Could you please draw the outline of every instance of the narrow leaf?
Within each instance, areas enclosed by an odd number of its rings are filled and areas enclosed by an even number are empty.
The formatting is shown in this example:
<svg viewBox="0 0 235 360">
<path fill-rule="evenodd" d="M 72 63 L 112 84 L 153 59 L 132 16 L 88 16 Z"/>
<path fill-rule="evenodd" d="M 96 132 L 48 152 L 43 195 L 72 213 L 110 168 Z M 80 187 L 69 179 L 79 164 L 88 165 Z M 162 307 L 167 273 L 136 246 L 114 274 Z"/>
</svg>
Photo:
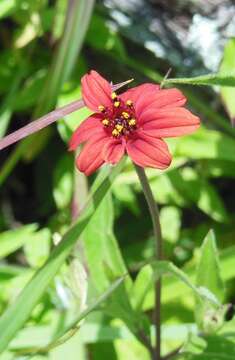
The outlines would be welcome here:
<svg viewBox="0 0 235 360">
<path fill-rule="evenodd" d="M 231 38 L 233 39 L 230 39 L 225 47 L 223 60 L 222 61 L 220 70 L 223 71 L 234 71 L 235 65 L 235 38 Z M 221 89 L 221 93 L 224 104 L 227 111 L 233 123 L 235 120 L 235 104 L 234 100 L 235 96 L 235 88 L 228 87 L 224 87 L 222 88 Z"/>
<path fill-rule="evenodd" d="M 216 245 L 214 233 L 211 229 L 207 235 L 204 240 L 201 249 L 201 256 L 198 268 L 197 270 L 196 285 L 206 287 L 216 295 L 220 301 L 223 301 L 224 295 L 224 285 L 223 281 L 221 277 L 218 252 Z"/>
<path fill-rule="evenodd" d="M 216 245 L 215 238 L 213 231 L 210 231 L 205 238 L 202 245 L 201 250 L 201 255 L 200 260 L 197 271 L 196 280 L 196 285 L 203 288 L 208 290 L 212 293 L 222 302 L 224 298 L 224 284 L 221 275 L 220 270 L 218 253 Z M 211 307 L 211 303 L 205 302 L 201 303 L 196 299 L 195 317 L 199 326 L 203 330 L 208 330 L 208 326 L 212 326 L 215 318 L 217 318 L 215 310 Z M 217 327 L 217 322 L 214 326 Z M 213 314 L 213 319 L 211 318 Z"/>
<path fill-rule="evenodd" d="M 217 85 L 222 86 L 235 87 L 235 72 L 230 72 L 232 73 L 221 73 L 204 75 L 191 78 L 170 78 L 165 80 L 164 83 L 165 85 L 172 84 L 178 84 L 199 85 L 203 85 L 210 86 Z"/>
</svg>

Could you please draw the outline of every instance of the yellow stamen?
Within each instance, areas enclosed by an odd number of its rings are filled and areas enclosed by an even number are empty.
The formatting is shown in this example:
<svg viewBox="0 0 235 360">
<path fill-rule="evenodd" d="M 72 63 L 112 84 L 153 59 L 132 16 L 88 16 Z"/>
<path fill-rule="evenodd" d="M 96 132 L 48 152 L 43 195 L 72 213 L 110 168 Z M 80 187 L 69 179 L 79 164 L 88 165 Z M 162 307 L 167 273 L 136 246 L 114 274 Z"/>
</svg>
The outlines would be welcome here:
<svg viewBox="0 0 235 360">
<path fill-rule="evenodd" d="M 111 97 L 114 101 L 117 97 L 117 94 L 114 92 L 112 92 Z"/>
<path fill-rule="evenodd" d="M 135 126 L 136 124 L 136 120 L 134 119 L 130 119 L 132 120 L 129 120 L 128 124 L 131 126 Z"/>
<path fill-rule="evenodd" d="M 125 112 L 122 112 L 122 116 L 126 119 L 128 119 L 130 117 L 129 113 Z"/>
<path fill-rule="evenodd" d="M 113 129 L 112 134 L 112 135 L 116 137 L 119 136 L 119 131 L 117 129 Z"/>
<path fill-rule="evenodd" d="M 115 101 L 114 104 L 115 107 L 119 107 L 120 105 L 120 101 Z"/>
<path fill-rule="evenodd" d="M 99 111 L 104 112 L 105 108 L 103 105 L 99 105 L 98 108 Z"/>
<path fill-rule="evenodd" d="M 102 123 L 104 126 L 108 126 L 109 124 L 109 120 L 108 119 L 104 119 L 103 118 Z"/>
<path fill-rule="evenodd" d="M 127 106 L 130 106 L 134 103 L 130 100 L 127 100 L 126 103 Z"/>
<path fill-rule="evenodd" d="M 115 127 L 118 131 L 120 133 L 123 129 L 123 125 L 117 124 Z"/>
</svg>

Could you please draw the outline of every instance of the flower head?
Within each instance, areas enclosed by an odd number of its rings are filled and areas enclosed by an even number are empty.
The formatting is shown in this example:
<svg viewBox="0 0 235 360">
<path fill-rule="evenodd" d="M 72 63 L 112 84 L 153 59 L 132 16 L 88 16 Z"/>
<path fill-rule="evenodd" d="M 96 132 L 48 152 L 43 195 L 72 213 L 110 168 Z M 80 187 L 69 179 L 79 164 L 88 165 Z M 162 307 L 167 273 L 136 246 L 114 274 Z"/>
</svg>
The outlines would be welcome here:
<svg viewBox="0 0 235 360">
<path fill-rule="evenodd" d="M 86 143 L 76 160 L 76 164 L 79 170 L 87 175 L 89 175 L 95 171 L 104 163 L 117 164 L 126 152 L 134 163 L 142 167 L 149 167 L 161 169 L 165 169 L 170 165 L 172 158 L 167 145 L 162 139 L 165 137 L 175 137 L 191 133 L 197 129 L 200 124 L 200 120 L 189 111 L 183 107 L 186 103 L 186 99 L 182 93 L 177 89 L 160 89 L 159 85 L 148 83 L 135 87 L 119 95 L 112 91 L 112 88 L 108 81 L 94 70 L 82 77 L 82 89 L 83 99 L 87 107 L 95 112 L 84 121 L 76 130 L 72 136 L 70 143 L 69 150 L 75 150 L 80 144 Z"/>
</svg>

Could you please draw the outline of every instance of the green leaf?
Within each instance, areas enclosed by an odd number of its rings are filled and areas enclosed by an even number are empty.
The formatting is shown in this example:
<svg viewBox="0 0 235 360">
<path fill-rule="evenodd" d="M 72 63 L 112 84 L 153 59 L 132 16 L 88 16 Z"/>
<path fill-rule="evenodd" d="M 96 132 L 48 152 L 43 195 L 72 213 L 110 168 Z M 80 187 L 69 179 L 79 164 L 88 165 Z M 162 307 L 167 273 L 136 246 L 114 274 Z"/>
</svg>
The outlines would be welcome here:
<svg viewBox="0 0 235 360">
<path fill-rule="evenodd" d="M 231 38 L 233 39 L 230 39 L 225 47 L 224 52 L 224 56 L 221 65 L 220 70 L 221 72 L 226 71 L 226 72 L 233 71 L 234 71 L 235 67 L 235 38 Z M 219 91 L 221 91 L 221 95 L 226 109 L 232 121 L 234 121 L 235 119 L 235 104 L 234 100 L 235 96 L 235 89 L 230 87 L 224 87 Z"/>
<path fill-rule="evenodd" d="M 207 235 L 204 240 L 200 251 L 201 255 L 199 264 L 197 269 L 196 282 L 197 286 L 203 286 L 207 288 L 213 292 L 218 298 L 222 302 L 224 298 L 224 284 L 221 275 L 218 252 L 216 244 L 214 232 L 211 230 Z"/>
<path fill-rule="evenodd" d="M 0 276 L 1 284 L 4 280 L 8 281 L 13 278 L 25 272 L 25 268 L 21 266 L 5 265 L 0 265 Z"/>
<path fill-rule="evenodd" d="M 198 160 L 199 159 L 215 159 L 220 160 L 235 161 L 235 144 L 234 139 L 218 131 L 206 129 L 202 127 L 192 135 L 183 137 L 177 141 L 175 153 L 176 156 L 180 156 Z"/>
<path fill-rule="evenodd" d="M 196 286 L 203 287 L 208 289 L 222 302 L 224 298 L 224 285 L 223 281 L 221 277 L 218 252 L 216 246 L 215 237 L 213 231 L 210 231 L 205 238 L 202 245 L 201 250 L 201 255 L 199 264 L 197 269 L 196 280 Z M 195 316 L 199 328 L 207 332 L 211 329 L 212 330 L 220 325 L 219 313 L 217 317 L 216 311 L 211 308 L 211 304 L 204 302 L 203 303 L 196 301 Z"/>
<path fill-rule="evenodd" d="M 234 337 L 210 336 L 204 337 L 200 337 L 195 335 L 191 336 L 188 342 L 181 351 L 181 354 L 176 358 L 182 360 L 233 360 L 235 357 L 235 348 Z"/>
<path fill-rule="evenodd" d="M 18 8 L 20 3 L 21 3 L 21 0 L 1 0 L 0 5 L 0 19 L 8 16 Z"/>
<path fill-rule="evenodd" d="M 126 341 L 135 339 L 135 337 L 122 322 L 115 322 L 115 324 L 105 324 L 87 319 L 87 321 L 82 323 L 79 332 L 79 337 L 82 342 L 87 344 L 96 343 L 105 343 L 123 339 Z M 53 335 L 53 326 L 45 325 L 39 326 L 28 326 L 20 331 L 19 335 L 11 342 L 9 349 L 16 352 L 21 349 L 38 348 L 43 347 Z M 197 332 L 197 325 L 185 323 L 187 324 L 179 324 L 175 325 L 171 324 L 167 325 L 162 324 L 162 336 L 163 340 L 175 340 L 186 341 L 189 332 L 196 334 Z M 150 329 L 154 331 L 154 325 Z M 114 296 L 115 292 L 110 295 Z M 103 306 L 107 306 L 105 302 Z M 98 307 L 96 311 L 100 311 Z"/>
<path fill-rule="evenodd" d="M 92 194 L 93 202 L 90 198 L 86 206 L 80 215 L 79 219 L 64 236 L 60 243 L 52 252 L 50 257 L 44 266 L 37 272 L 33 278 L 23 290 L 17 299 L 5 312 L 0 319 L 0 352 L 6 349 L 7 346 L 10 341 L 27 320 L 31 312 L 36 305 L 61 266 L 70 253 L 71 250 L 94 214 L 101 201 L 111 186 L 115 178 L 121 170 L 124 162 L 121 163 L 110 171 L 110 168 L 107 167 L 103 170 L 92 188 Z"/>
<path fill-rule="evenodd" d="M 28 349 L 30 350 L 25 349 L 24 353 L 26 354 L 30 353 L 47 352 L 68 341 L 72 337 L 73 337 L 80 328 L 79 323 L 82 320 L 93 311 L 98 309 L 102 303 L 112 296 L 113 294 L 123 282 L 126 276 L 124 275 L 113 282 L 104 292 L 83 311 L 78 315 L 64 328 L 62 332 L 60 331 L 56 338 L 46 346 L 34 349 Z"/>
<path fill-rule="evenodd" d="M 0 234 L 0 259 L 4 258 L 5 257 L 19 249 L 21 247 L 28 241 L 32 239 L 34 235 L 37 228 L 37 224 L 33 224 L 31 225 L 27 225 L 22 227 L 18 229 L 12 230 L 7 231 Z"/>
<path fill-rule="evenodd" d="M 181 196 L 188 200 L 189 206 L 192 201 L 200 210 L 201 210 L 216 221 L 221 222 L 228 222 L 228 215 L 216 187 L 209 183 L 209 181 L 194 170 L 193 168 L 186 167 L 181 170 L 174 170 L 167 173 L 166 175 L 170 180 L 175 189 L 178 191 Z"/>
<path fill-rule="evenodd" d="M 207 300 L 211 303 L 216 306 L 220 306 L 220 302 L 213 293 L 209 291 L 205 291 L 203 287 L 199 287 L 195 286 L 184 272 L 173 264 L 173 263 L 166 261 L 157 261 L 151 264 L 152 268 L 153 266 L 154 273 L 154 277 L 157 278 L 160 276 L 167 274 L 171 274 L 175 276 L 186 285 L 194 292 L 196 296 L 202 300 Z"/>
<path fill-rule="evenodd" d="M 145 298 L 149 291 L 153 286 L 153 282 L 152 280 L 153 274 L 153 270 L 151 266 L 152 265 L 146 265 L 138 272 L 137 276 L 132 288 L 132 296 L 134 305 L 137 310 L 141 310 L 144 303 Z"/>
<path fill-rule="evenodd" d="M 177 242 L 180 231 L 181 221 L 181 211 L 177 207 L 171 206 L 163 206 L 160 212 L 160 221 L 162 229 L 162 236 L 164 240 L 168 242 L 173 244 Z M 168 225 L 171 224 L 171 226 Z"/>
<path fill-rule="evenodd" d="M 127 272 L 118 244 L 113 232 L 114 216 L 114 212 L 112 199 L 110 191 L 108 192 L 102 201 L 99 208 L 91 221 L 83 233 L 84 246 L 87 264 L 92 283 L 98 292 L 104 291 L 104 290 L 114 279 L 122 274 Z M 116 292 L 110 301 L 106 310 L 109 315 L 123 320 L 127 325 L 131 331 L 135 332 L 138 315 L 132 307 L 128 293 L 128 289 L 131 284 L 130 278 L 128 277 L 125 282 Z M 141 319 L 139 319 L 139 323 L 141 323 Z"/>
<path fill-rule="evenodd" d="M 73 187 L 73 177 L 74 165 L 74 161 L 72 157 L 70 154 L 66 154 L 61 157 L 56 165 L 53 175 L 53 196 L 55 200 L 58 209 L 62 209 L 68 206 L 69 206 L 70 203 L 72 199 Z"/>
<path fill-rule="evenodd" d="M 168 261 L 156 261 L 144 266 L 139 273 L 132 289 L 132 295 L 133 295 L 136 308 L 138 309 L 142 308 L 146 297 L 151 289 L 153 292 L 154 283 L 159 277 L 165 275 L 169 274 L 174 276 L 178 280 L 192 290 L 193 292 L 200 301 L 204 301 L 205 300 L 217 307 L 221 306 L 220 302 L 215 295 L 209 290 L 202 287 L 198 287 L 194 285 L 191 278 L 183 271 L 177 267 L 172 263 Z M 167 293 L 171 295 L 171 290 Z"/>
<path fill-rule="evenodd" d="M 127 271 L 116 239 L 113 232 L 114 215 L 112 198 L 110 192 L 108 192 L 102 201 L 99 208 L 91 221 L 84 231 L 83 236 L 85 253 L 90 274 L 93 280 L 95 288 L 99 291 L 103 291 L 108 285 L 112 281 L 111 277 L 117 277 Z"/>
<path fill-rule="evenodd" d="M 203 172 L 204 172 L 206 177 L 229 177 L 234 178 L 235 176 L 235 168 L 233 162 L 224 160 L 219 160 L 214 159 L 210 160 L 202 160 L 201 163 L 201 168 Z"/>
<path fill-rule="evenodd" d="M 26 82 L 24 83 L 20 92 L 18 92 L 17 96 L 14 100 L 14 110 L 17 111 L 22 111 L 34 106 L 37 104 L 39 96 L 43 90 L 44 82 L 45 84 L 46 71 L 40 69 L 40 71 L 35 72 L 32 76 L 28 77 Z"/>
<path fill-rule="evenodd" d="M 95 13 L 92 17 L 92 21 L 88 30 L 86 39 L 87 43 L 95 49 L 101 50 L 105 50 L 107 52 L 115 54 L 118 58 L 123 60 L 123 62 L 126 62 L 126 53 L 124 45 L 121 38 L 118 33 L 113 31 L 107 24 L 103 17 L 100 16 Z"/>
<path fill-rule="evenodd" d="M 43 265 L 49 256 L 51 243 L 51 233 L 49 229 L 45 228 L 35 233 L 33 237 L 28 241 L 25 243 L 24 247 L 24 251 L 27 261 L 31 267 L 33 267 L 37 268 Z"/>
<path fill-rule="evenodd" d="M 185 287 L 183 283 L 176 277 L 164 278 L 164 283 L 162 296 L 162 300 L 163 304 L 171 302 L 176 301 L 181 298 L 186 296 L 189 292 L 189 288 Z M 235 257 L 235 247 L 231 246 L 221 252 L 220 257 L 221 273 L 223 281 L 229 281 L 235 277 L 235 269 L 234 265 Z M 145 297 L 143 306 L 144 310 L 149 310 L 153 308 L 154 304 L 154 292 L 152 286 L 149 291 L 145 293 Z M 194 266 L 191 266 L 184 270 L 191 283 L 195 283 L 195 270 Z M 148 273 L 146 273 L 145 281 L 151 281 L 151 273 L 148 280 Z"/>
<path fill-rule="evenodd" d="M 204 85 L 211 86 L 215 85 L 224 86 L 235 87 L 235 74 L 234 69 L 230 69 L 231 71 L 228 70 L 227 72 L 222 72 L 215 74 L 209 74 L 195 77 L 191 78 L 170 78 L 165 80 L 164 83 L 165 85 L 172 84 L 178 84 L 199 85 Z"/>
</svg>

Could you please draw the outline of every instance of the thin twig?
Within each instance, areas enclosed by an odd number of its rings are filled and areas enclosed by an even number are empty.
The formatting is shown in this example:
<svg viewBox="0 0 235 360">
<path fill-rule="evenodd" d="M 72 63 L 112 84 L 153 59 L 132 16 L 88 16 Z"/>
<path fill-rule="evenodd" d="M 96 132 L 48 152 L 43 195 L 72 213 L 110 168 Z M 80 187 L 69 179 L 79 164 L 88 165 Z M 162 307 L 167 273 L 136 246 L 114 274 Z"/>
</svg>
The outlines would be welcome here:
<svg viewBox="0 0 235 360">
<path fill-rule="evenodd" d="M 154 234 L 156 242 L 156 255 L 155 253 L 156 260 L 162 260 L 163 256 L 162 245 L 162 238 L 161 227 L 160 223 L 159 212 L 157 204 L 154 198 L 146 175 L 144 169 L 136 165 L 135 164 L 135 168 L 141 184 L 143 189 L 144 194 L 149 208 L 153 225 Z M 154 320 L 156 331 L 156 344 L 153 359 L 156 360 L 161 360 L 161 278 L 159 278 L 155 285 L 155 303 L 154 316 Z"/>
<path fill-rule="evenodd" d="M 25 126 L 10 134 L 0 140 L 0 150 L 1 150 L 30 135 L 41 130 L 46 127 L 58 120 L 71 113 L 80 109 L 85 106 L 83 100 L 81 99 L 73 102 L 69 104 L 55 110 L 43 116 L 38 119 L 31 122 Z M 132 79 L 126 81 L 112 86 L 113 90 L 116 90 L 133 81 Z"/>
</svg>

